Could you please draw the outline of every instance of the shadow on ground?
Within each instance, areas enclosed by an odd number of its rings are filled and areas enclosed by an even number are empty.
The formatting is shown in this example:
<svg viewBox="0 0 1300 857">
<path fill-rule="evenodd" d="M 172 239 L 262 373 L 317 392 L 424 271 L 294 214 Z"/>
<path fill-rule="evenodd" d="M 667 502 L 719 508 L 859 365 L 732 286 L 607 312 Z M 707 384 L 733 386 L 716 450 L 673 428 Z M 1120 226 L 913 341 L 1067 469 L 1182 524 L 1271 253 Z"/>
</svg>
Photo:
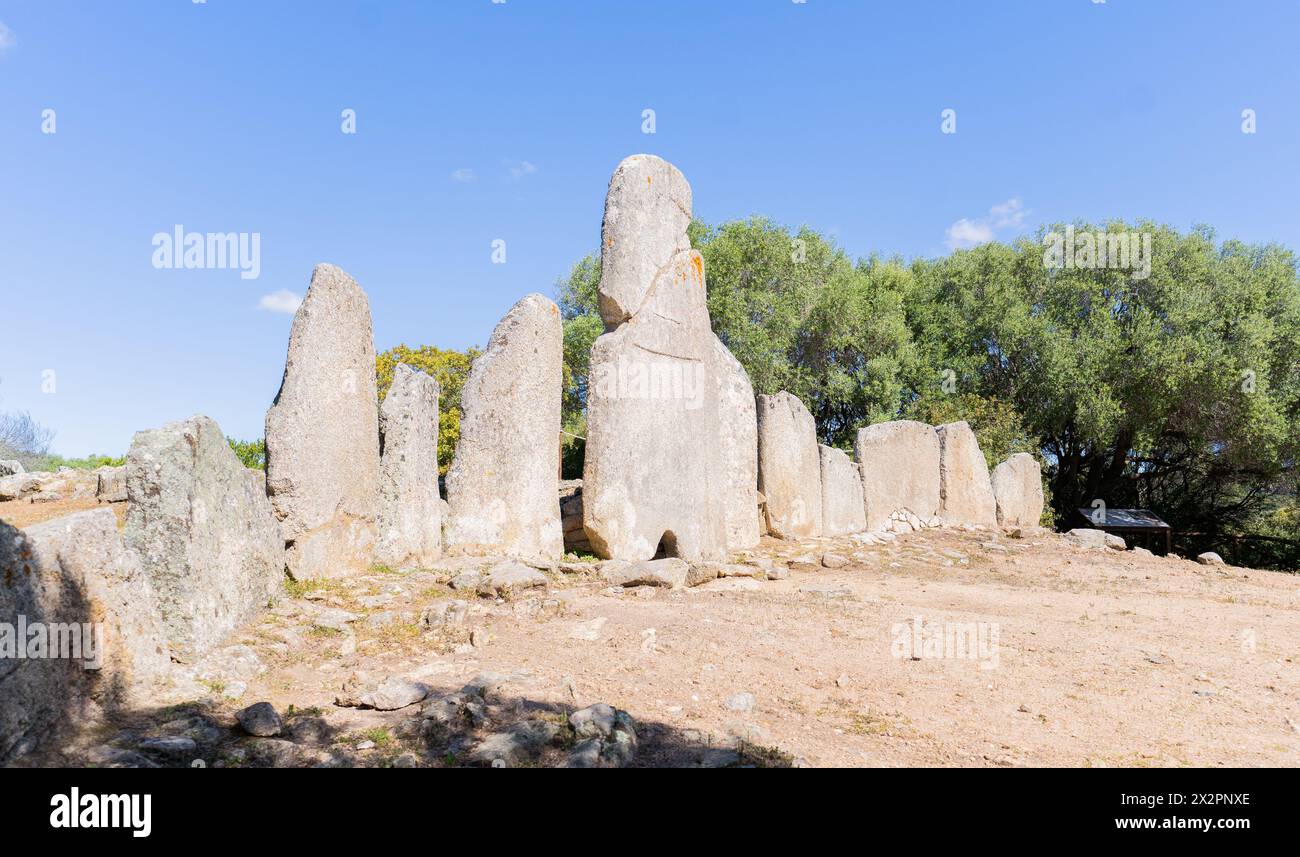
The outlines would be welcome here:
<svg viewBox="0 0 1300 857">
<path fill-rule="evenodd" d="M 707 735 L 653 721 L 632 722 L 625 713 L 606 707 L 593 715 L 594 706 L 576 713 L 573 707 L 497 693 L 491 686 L 472 683 L 459 689 L 445 688 L 432 691 L 423 701 L 392 712 L 361 708 L 290 709 L 280 712 L 282 727 L 275 736 L 252 737 L 239 725 L 234 707 L 203 702 L 141 708 L 117 713 L 92 724 L 68 724 L 47 736 L 36 749 L 9 764 L 13 767 L 551 767 L 790 767 L 794 761 L 787 754 L 739 739 L 720 745 Z"/>
</svg>

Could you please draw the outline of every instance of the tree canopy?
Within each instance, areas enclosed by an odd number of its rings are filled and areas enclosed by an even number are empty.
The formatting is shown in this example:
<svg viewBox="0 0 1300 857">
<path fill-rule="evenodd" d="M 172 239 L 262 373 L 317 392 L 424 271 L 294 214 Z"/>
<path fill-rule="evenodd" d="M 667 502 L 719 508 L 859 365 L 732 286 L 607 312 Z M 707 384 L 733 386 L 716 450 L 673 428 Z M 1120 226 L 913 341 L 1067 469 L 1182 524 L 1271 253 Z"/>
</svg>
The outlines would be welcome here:
<svg viewBox="0 0 1300 857">
<path fill-rule="evenodd" d="M 396 366 L 401 363 L 431 375 L 440 385 L 438 461 L 441 474 L 445 475 L 454 456 L 456 445 L 460 435 L 461 405 L 461 393 L 474 359 L 479 355 L 480 351 L 472 347 L 463 352 L 423 345 L 413 349 L 403 344 L 378 354 L 376 360 L 378 396 L 381 404 L 392 382 Z"/>
<path fill-rule="evenodd" d="M 713 329 L 747 369 L 757 393 L 793 392 L 815 416 L 822 442 L 849 449 L 858 427 L 896 418 L 971 422 L 991 467 L 1015 451 L 1032 452 L 1043 463 L 1047 490 L 1059 521 L 1098 498 L 1111 507 L 1151 507 L 1178 529 L 1217 538 L 1254 530 L 1296 540 L 1295 471 L 1300 386 L 1300 280 L 1293 252 L 1277 245 L 1221 241 L 1205 226 L 1184 233 L 1153 223 L 1053 224 L 1013 244 L 993 242 L 935 259 L 851 258 L 832 241 L 806 227 L 793 231 L 760 217 L 711 227 L 696 221 L 689 235 L 704 259 Z M 589 254 L 556 287 L 565 325 L 565 425 L 581 426 L 590 343 L 604 330 L 594 301 L 600 260 Z M 1150 241 L 1150 258 L 1141 266 L 1052 266 L 1044 252 L 1067 229 L 1092 236 L 1143 235 Z"/>
</svg>

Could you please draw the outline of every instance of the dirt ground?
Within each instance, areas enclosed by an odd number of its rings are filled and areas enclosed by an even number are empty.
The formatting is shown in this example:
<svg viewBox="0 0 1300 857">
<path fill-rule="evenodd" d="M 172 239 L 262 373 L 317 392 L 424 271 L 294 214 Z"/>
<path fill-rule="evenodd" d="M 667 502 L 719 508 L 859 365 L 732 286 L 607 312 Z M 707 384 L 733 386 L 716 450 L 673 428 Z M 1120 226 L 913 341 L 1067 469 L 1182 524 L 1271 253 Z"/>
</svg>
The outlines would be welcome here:
<svg viewBox="0 0 1300 857">
<path fill-rule="evenodd" d="M 33 503 L 26 499 L 0 502 L 0 520 L 20 529 L 58 517 L 97 508 L 101 505 L 93 496 L 88 498 L 68 498 L 46 503 Z M 117 515 L 120 529 L 124 521 L 127 503 L 108 504 Z"/>
<path fill-rule="evenodd" d="M 181 712 L 230 728 L 237 709 L 264 699 L 309 725 L 307 744 L 272 764 L 388 764 L 453 765 L 491 725 L 436 742 L 420 732 L 419 705 L 388 712 L 335 705 L 345 688 L 371 685 L 387 676 L 405 676 L 447 694 L 486 674 L 493 681 L 492 716 L 499 720 L 538 715 L 562 723 L 569 711 L 602 701 L 630 713 L 642 739 L 636 765 L 708 765 L 718 751 L 739 746 L 776 762 L 815 766 L 1290 766 L 1300 763 L 1300 576 L 1086 548 L 1046 533 L 1015 539 L 986 532 L 925 529 L 879 546 L 832 538 L 793 543 L 767 539 L 754 554 L 789 564 L 787 580 L 728 577 L 689 589 L 609 588 L 592 565 L 549 569 L 549 586 L 501 601 L 447 588 L 452 576 L 489 560 L 450 558 L 435 569 L 402 573 L 380 569 L 362 577 L 296 588 L 279 605 L 229 640 L 237 654 L 252 649 L 257 665 L 243 674 L 200 669 L 170 704 L 127 723 L 103 724 L 65 745 L 61 763 L 77 763 L 152 731 Z M 916 621 L 929 639 L 937 629 L 983 636 L 983 650 L 914 650 Z M 244 763 L 248 756 L 221 745 L 205 763 Z M 820 563 L 828 550 L 851 560 L 833 571 Z M 331 629 L 322 617 L 341 609 L 355 617 Z M 732 752 L 721 764 L 755 760 Z"/>
</svg>

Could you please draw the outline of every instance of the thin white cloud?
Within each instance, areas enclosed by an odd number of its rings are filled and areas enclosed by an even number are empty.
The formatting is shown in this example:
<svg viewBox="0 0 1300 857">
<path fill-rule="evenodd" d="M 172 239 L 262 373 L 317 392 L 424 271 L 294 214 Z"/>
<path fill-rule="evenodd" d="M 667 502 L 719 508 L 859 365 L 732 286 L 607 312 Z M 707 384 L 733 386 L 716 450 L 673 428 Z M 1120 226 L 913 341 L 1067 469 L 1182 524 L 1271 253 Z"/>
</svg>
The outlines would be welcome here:
<svg viewBox="0 0 1300 857">
<path fill-rule="evenodd" d="M 458 183 L 469 183 L 475 181 L 477 177 L 473 169 L 466 167 L 454 170 L 450 175 L 452 181 Z"/>
<path fill-rule="evenodd" d="M 1014 197 L 991 208 L 987 216 L 975 219 L 963 218 L 952 224 L 945 232 L 945 243 L 951 250 L 969 248 L 992 241 L 999 230 L 1016 229 L 1022 228 L 1027 213 L 1019 197 Z"/>
<path fill-rule="evenodd" d="M 259 300 L 258 308 L 267 311 L 292 315 L 297 311 L 302 302 L 302 298 L 287 289 L 281 290 L 264 296 Z"/>
<path fill-rule="evenodd" d="M 537 167 L 533 164 L 527 161 L 511 161 L 507 160 L 506 165 L 513 180 L 519 180 L 526 176 L 537 172 Z"/>
<path fill-rule="evenodd" d="M 16 40 L 12 32 L 6 24 L 0 20 L 0 55 L 2 55 L 11 47 L 16 44 Z"/>
<path fill-rule="evenodd" d="M 1019 197 L 1014 197 L 1001 204 L 994 206 L 990 211 L 995 229 L 1008 228 L 1019 228 L 1023 223 L 1027 213 L 1023 209 L 1022 203 Z"/>
<path fill-rule="evenodd" d="M 957 221 L 946 230 L 946 244 L 950 249 L 967 248 L 993 240 L 993 229 L 986 223 L 963 218 Z"/>
</svg>

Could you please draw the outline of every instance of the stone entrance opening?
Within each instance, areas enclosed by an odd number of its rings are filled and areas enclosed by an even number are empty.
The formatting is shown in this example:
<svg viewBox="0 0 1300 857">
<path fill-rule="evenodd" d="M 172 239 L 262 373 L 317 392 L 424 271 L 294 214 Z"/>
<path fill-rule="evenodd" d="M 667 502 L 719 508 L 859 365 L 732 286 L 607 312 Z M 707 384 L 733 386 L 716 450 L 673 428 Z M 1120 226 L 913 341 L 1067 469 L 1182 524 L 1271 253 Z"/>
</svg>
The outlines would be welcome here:
<svg viewBox="0 0 1300 857">
<path fill-rule="evenodd" d="M 660 540 L 655 554 L 654 559 L 660 559 L 678 556 L 677 547 L 677 540 L 675 534 L 670 530 L 664 533 Z"/>
</svg>

